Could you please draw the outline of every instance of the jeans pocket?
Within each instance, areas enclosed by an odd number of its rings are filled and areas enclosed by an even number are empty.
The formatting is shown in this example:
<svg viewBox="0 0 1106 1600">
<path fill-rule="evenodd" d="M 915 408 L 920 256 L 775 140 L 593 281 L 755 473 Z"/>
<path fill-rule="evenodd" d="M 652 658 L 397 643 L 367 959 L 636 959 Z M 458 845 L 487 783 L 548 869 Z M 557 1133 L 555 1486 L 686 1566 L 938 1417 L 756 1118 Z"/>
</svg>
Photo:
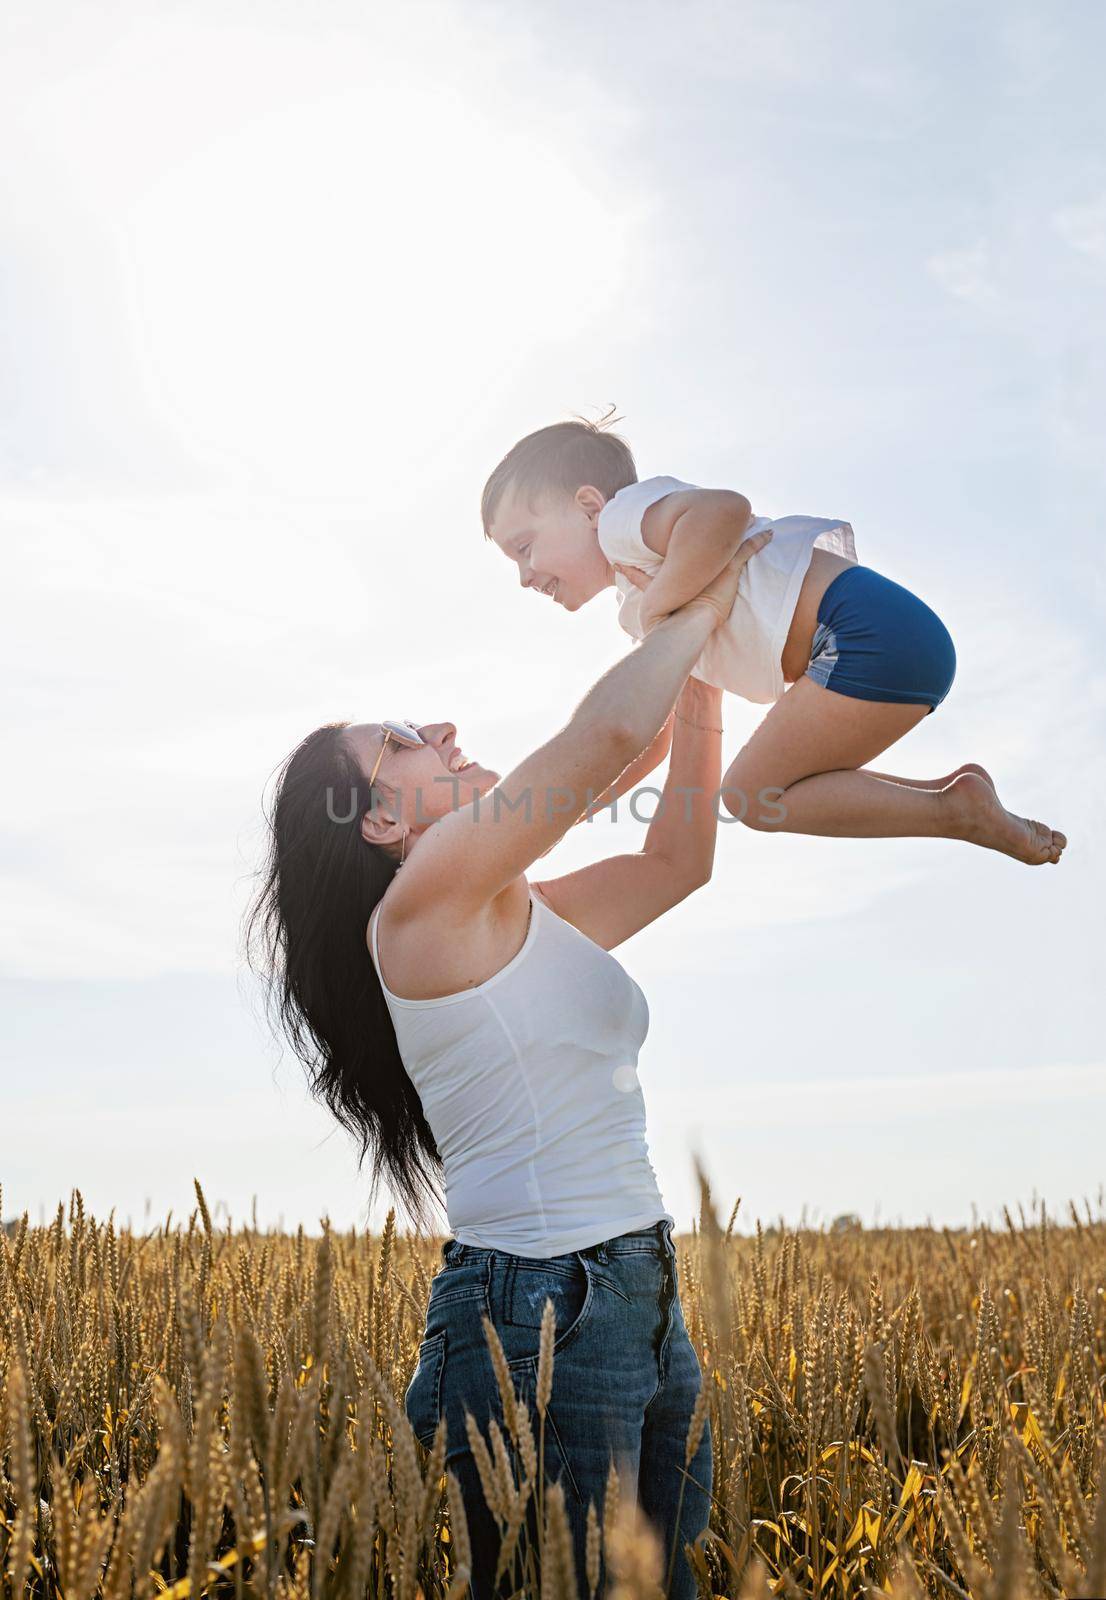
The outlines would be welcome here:
<svg viewBox="0 0 1106 1600">
<path fill-rule="evenodd" d="M 441 1412 L 440 1396 L 442 1372 L 444 1366 L 446 1334 L 442 1331 L 420 1342 L 417 1365 L 404 1396 L 404 1411 L 416 1437 L 423 1446 L 429 1447 L 433 1441 Z"/>
<path fill-rule="evenodd" d="M 552 1301 L 555 1322 L 554 1353 L 558 1352 L 575 1339 L 584 1324 L 593 1303 L 593 1286 L 589 1268 L 579 1254 L 555 1262 L 505 1255 L 497 1258 L 490 1288 L 490 1299 L 495 1323 L 509 1364 L 522 1363 L 536 1356 L 540 1347 L 540 1332 L 546 1300 Z"/>
</svg>

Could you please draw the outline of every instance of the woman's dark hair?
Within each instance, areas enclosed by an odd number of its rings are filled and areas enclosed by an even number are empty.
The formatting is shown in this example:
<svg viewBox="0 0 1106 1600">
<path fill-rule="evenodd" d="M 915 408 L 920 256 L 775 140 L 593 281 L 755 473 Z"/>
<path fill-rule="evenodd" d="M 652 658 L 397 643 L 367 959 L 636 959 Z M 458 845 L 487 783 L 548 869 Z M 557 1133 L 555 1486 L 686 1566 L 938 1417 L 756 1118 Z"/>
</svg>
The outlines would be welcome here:
<svg viewBox="0 0 1106 1600">
<path fill-rule="evenodd" d="M 278 769 L 273 803 L 266 815 L 269 831 L 267 857 L 258 874 L 262 880 L 246 912 L 244 930 L 246 960 L 265 986 L 266 1013 L 275 1033 L 283 1032 L 306 1069 L 312 1092 L 360 1143 L 360 1162 L 372 1154 L 371 1204 L 383 1175 L 418 1227 L 425 1227 L 427 1197 L 441 1203 L 441 1159 L 416 1091 L 403 1066 L 387 1004 L 365 941 L 367 920 L 398 869 L 395 859 L 362 837 L 359 822 L 372 803 L 367 781 L 344 735 L 347 721 L 320 726 L 302 740 Z"/>
</svg>

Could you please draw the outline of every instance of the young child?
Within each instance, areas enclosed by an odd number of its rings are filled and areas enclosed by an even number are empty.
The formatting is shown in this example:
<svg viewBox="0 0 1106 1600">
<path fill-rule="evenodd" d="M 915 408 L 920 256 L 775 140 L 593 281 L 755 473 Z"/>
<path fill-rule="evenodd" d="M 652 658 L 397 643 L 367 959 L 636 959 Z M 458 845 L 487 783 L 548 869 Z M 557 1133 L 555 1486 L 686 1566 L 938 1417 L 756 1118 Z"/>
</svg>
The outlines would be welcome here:
<svg viewBox="0 0 1106 1600">
<path fill-rule="evenodd" d="M 753 829 L 848 837 L 933 836 L 967 840 L 1029 864 L 1058 863 L 1067 839 L 1048 826 L 1005 810 L 985 769 L 971 762 L 936 780 L 913 780 L 873 771 L 867 765 L 943 702 L 956 672 L 953 642 L 937 615 L 910 591 L 857 562 L 852 527 L 843 520 L 803 516 L 755 517 L 745 496 L 661 476 L 639 482 L 631 450 L 603 421 L 555 423 L 520 440 L 490 475 L 481 500 L 484 533 L 517 565 L 521 583 L 573 612 L 613 584 L 619 593 L 619 624 L 636 639 L 715 578 L 746 537 L 765 529 L 771 540 L 745 565 L 731 616 L 717 628 L 695 668 L 695 677 L 771 709 L 725 774 L 722 799 L 729 810 Z M 617 786 L 621 794 L 665 757 L 671 736 L 670 725 Z"/>
</svg>

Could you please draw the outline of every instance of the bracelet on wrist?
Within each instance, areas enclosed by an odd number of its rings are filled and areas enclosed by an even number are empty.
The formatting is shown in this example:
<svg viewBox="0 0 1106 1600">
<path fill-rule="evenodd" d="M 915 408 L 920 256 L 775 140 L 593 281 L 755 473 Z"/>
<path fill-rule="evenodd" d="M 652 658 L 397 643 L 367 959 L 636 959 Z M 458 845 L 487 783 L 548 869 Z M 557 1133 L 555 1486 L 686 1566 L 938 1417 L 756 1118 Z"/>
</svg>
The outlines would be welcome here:
<svg viewBox="0 0 1106 1600">
<path fill-rule="evenodd" d="M 724 730 L 719 726 L 704 724 L 695 721 L 682 715 L 679 711 L 674 711 L 675 719 L 703 731 L 710 731 L 722 734 Z"/>
</svg>

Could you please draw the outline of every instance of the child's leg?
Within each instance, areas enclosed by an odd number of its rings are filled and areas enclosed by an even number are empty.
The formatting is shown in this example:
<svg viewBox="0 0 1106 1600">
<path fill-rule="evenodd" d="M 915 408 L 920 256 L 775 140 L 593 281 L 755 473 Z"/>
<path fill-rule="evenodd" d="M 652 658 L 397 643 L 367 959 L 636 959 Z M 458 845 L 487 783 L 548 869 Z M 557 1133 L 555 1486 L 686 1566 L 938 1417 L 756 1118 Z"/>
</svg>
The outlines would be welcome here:
<svg viewBox="0 0 1106 1600">
<path fill-rule="evenodd" d="M 941 789 L 923 788 L 860 769 L 899 739 L 928 713 L 927 705 L 863 700 L 829 690 L 805 676 L 786 691 L 736 758 L 723 781 L 723 804 L 754 829 L 844 837 L 936 836 L 969 840 L 1031 864 L 1058 861 L 1066 840 L 1049 827 L 1006 812 L 989 783 L 978 771 L 964 771 Z"/>
<path fill-rule="evenodd" d="M 964 773 L 973 773 L 983 778 L 994 790 L 995 784 L 989 773 L 979 763 L 969 762 L 963 764 L 944 776 L 931 779 L 909 778 L 876 771 L 869 767 L 860 769 L 869 775 L 885 782 L 913 788 L 929 790 L 943 790 Z"/>
</svg>

